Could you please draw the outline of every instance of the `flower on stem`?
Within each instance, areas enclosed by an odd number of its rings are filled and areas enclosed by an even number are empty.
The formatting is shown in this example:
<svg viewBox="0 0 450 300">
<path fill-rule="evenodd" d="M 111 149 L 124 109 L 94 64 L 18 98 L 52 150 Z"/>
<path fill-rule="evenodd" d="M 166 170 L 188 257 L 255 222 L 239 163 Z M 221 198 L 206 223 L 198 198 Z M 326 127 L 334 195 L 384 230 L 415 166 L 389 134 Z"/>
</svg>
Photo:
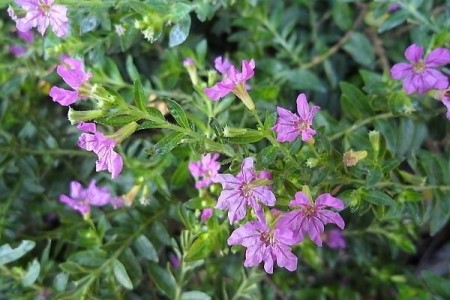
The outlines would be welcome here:
<svg viewBox="0 0 450 300">
<path fill-rule="evenodd" d="M 88 151 L 92 151 L 97 154 L 98 158 L 96 162 L 96 172 L 107 169 L 111 174 L 113 179 L 117 177 L 122 170 L 123 166 L 123 161 L 121 156 L 112 149 L 118 144 L 114 139 L 108 138 L 103 135 L 103 133 L 97 131 L 95 123 L 81 123 L 76 127 L 83 132 L 79 138 L 78 142 L 78 146 Z"/>
<path fill-rule="evenodd" d="M 230 93 L 235 94 L 246 106 L 250 110 L 254 110 L 255 108 L 254 104 L 247 91 L 246 82 L 247 81 L 254 76 L 255 63 L 253 59 L 249 61 L 245 60 L 242 61 L 242 67 L 241 72 L 237 72 L 236 68 L 225 59 L 224 61 L 216 59 L 216 69 L 224 75 L 222 80 L 209 88 L 205 88 L 204 91 L 207 96 L 214 101 L 217 101 Z"/>
<path fill-rule="evenodd" d="M 296 192 L 294 199 L 290 202 L 289 206 L 299 208 L 287 213 L 280 218 L 278 222 L 279 226 L 293 230 L 295 236 L 300 242 L 307 233 L 311 240 L 319 246 L 322 246 L 321 234 L 324 232 L 324 225 L 331 223 L 336 224 L 339 228 L 343 229 L 345 225 L 344 221 L 338 213 L 329 209 L 329 208 L 333 208 L 337 211 L 343 210 L 344 206 L 343 202 L 339 199 L 332 196 L 328 193 L 320 195 L 314 203 L 303 192 Z"/>
<path fill-rule="evenodd" d="M 366 151 L 353 151 L 352 149 L 348 151 L 346 151 L 343 155 L 343 161 L 344 165 L 350 167 L 350 166 L 354 166 L 361 160 L 367 157 L 368 152 Z"/>
<path fill-rule="evenodd" d="M 268 274 L 273 274 L 273 267 L 275 260 L 279 267 L 283 267 L 290 271 L 296 271 L 298 258 L 291 252 L 291 246 L 298 242 L 295 238 L 292 231 L 276 224 L 274 228 L 268 227 L 264 218 L 248 222 L 239 228 L 233 231 L 227 242 L 229 246 L 239 244 L 246 247 L 246 258 L 244 264 L 245 268 L 255 266 L 264 261 L 264 269 Z"/>
<path fill-rule="evenodd" d="M 277 107 L 278 118 L 275 125 L 272 129 L 277 132 L 277 140 L 280 142 L 293 142 L 300 134 L 302 140 L 306 142 L 310 140 L 317 132 L 311 128 L 314 116 L 320 108 L 319 106 L 313 106 L 310 110 L 305 94 L 302 93 L 298 96 L 296 101 L 297 105 L 297 115 L 281 107 Z"/>
<path fill-rule="evenodd" d="M 19 31 L 29 31 L 32 27 L 37 27 L 38 30 L 43 36 L 49 25 L 58 37 L 62 37 L 67 35 L 69 31 L 68 17 L 66 16 L 67 12 L 66 6 L 53 4 L 54 0 L 16 0 L 14 1 L 26 11 L 26 15 L 22 18 L 18 18 L 12 10 L 8 10 L 9 15 L 16 21 L 16 26 Z"/>
<path fill-rule="evenodd" d="M 254 162 L 252 157 L 244 159 L 241 167 L 241 171 L 235 176 L 228 174 L 219 174 L 213 177 L 211 181 L 222 184 L 223 189 L 218 200 L 216 208 L 223 210 L 225 209 L 229 209 L 228 216 L 231 224 L 244 218 L 246 214 L 246 210 L 247 206 L 250 206 L 258 216 L 263 213 L 259 203 L 262 203 L 268 206 L 274 206 L 276 199 L 269 186 L 270 182 L 270 172 L 256 172 L 253 167 Z"/>
<path fill-rule="evenodd" d="M 100 188 L 96 186 L 96 181 L 92 180 L 87 188 L 83 188 L 79 182 L 73 181 L 70 184 L 70 196 L 62 194 L 59 199 L 61 202 L 66 204 L 83 215 L 89 214 L 92 206 L 104 206 L 108 204 L 113 202 L 117 202 L 116 197 L 111 196 L 106 187 L 102 187 Z M 117 207 L 113 204 L 114 208 Z"/>
<path fill-rule="evenodd" d="M 80 91 L 83 85 L 87 84 L 92 75 L 90 72 L 85 72 L 84 65 L 82 61 L 78 59 L 68 57 L 63 59 L 63 63 L 57 67 L 57 72 L 61 77 L 73 90 L 68 90 L 61 88 L 55 86 L 51 88 L 49 95 L 52 97 L 53 101 L 58 103 L 64 106 L 68 106 L 76 102 L 80 97 Z"/>
<path fill-rule="evenodd" d="M 207 187 L 212 184 L 212 178 L 217 175 L 220 168 L 220 163 L 217 161 L 219 157 L 219 153 L 208 153 L 201 158 L 201 160 L 192 162 L 189 163 L 188 167 L 192 175 L 196 178 L 196 182 L 195 187 L 199 189 Z"/>
<path fill-rule="evenodd" d="M 391 69 L 391 76 L 395 79 L 399 79 L 403 80 L 403 87 L 408 94 L 413 94 L 416 90 L 420 95 L 431 89 L 436 89 L 440 90 L 448 87 L 448 81 L 447 77 L 435 68 L 450 63 L 450 50 L 443 48 L 436 48 L 423 58 L 423 48 L 416 44 L 411 44 L 405 51 L 405 56 L 409 63 L 399 63 L 394 65 Z"/>
</svg>

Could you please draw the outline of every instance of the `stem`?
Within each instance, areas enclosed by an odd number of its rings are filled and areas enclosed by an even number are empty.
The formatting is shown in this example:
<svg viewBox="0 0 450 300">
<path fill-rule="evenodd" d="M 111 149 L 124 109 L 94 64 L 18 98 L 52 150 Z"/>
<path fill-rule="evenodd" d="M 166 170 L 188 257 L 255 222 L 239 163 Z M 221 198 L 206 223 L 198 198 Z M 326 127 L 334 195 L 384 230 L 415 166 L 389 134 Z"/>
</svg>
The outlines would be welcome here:
<svg viewBox="0 0 450 300">
<path fill-rule="evenodd" d="M 357 122 L 353 125 L 352 126 L 329 137 L 329 141 L 333 141 L 339 138 L 344 135 L 346 135 L 359 128 L 373 121 L 380 119 L 387 119 L 397 117 L 391 113 L 385 113 L 383 114 L 382 114 L 367 118 L 364 120 Z"/>
</svg>

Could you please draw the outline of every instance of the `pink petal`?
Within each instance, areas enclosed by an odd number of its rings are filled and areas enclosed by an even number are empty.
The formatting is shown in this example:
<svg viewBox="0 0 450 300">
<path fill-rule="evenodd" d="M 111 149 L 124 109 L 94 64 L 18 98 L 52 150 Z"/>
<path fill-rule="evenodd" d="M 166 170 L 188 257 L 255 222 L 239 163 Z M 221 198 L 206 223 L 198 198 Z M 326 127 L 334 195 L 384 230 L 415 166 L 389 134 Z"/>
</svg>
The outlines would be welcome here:
<svg viewBox="0 0 450 300">
<path fill-rule="evenodd" d="M 311 205 L 311 200 L 302 192 L 297 192 L 294 197 L 294 198 L 289 204 L 290 207 L 297 206 Z"/>
<path fill-rule="evenodd" d="M 391 76 L 395 79 L 400 79 L 404 78 L 409 75 L 413 73 L 413 70 L 411 65 L 406 63 L 397 63 L 399 64 L 395 64 L 391 69 Z"/>
<path fill-rule="evenodd" d="M 405 51 L 405 56 L 410 62 L 415 63 L 419 62 L 421 59 L 423 55 L 423 48 L 416 44 L 411 44 Z"/>
<path fill-rule="evenodd" d="M 427 67 L 437 67 L 445 65 L 450 63 L 450 50 L 445 48 L 436 48 L 428 54 L 425 58 L 425 63 Z"/>
<path fill-rule="evenodd" d="M 326 206 L 334 208 L 338 210 L 342 210 L 344 207 L 344 203 L 339 199 L 335 197 L 331 196 L 331 194 L 327 193 L 326 194 L 322 194 L 316 198 L 315 205 L 317 206 L 321 206 L 325 207 Z"/>
<path fill-rule="evenodd" d="M 77 91 L 66 90 L 58 87 L 52 87 L 49 93 L 49 94 L 54 102 L 58 102 L 60 104 L 64 106 L 68 106 L 74 103 L 78 100 L 79 95 Z"/>
</svg>

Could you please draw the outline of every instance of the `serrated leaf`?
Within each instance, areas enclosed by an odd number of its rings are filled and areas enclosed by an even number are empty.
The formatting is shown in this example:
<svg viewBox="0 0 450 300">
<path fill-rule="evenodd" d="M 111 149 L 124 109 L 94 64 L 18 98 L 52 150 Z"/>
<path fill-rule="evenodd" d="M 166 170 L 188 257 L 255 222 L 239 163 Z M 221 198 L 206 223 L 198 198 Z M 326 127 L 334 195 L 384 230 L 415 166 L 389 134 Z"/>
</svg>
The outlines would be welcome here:
<svg viewBox="0 0 450 300">
<path fill-rule="evenodd" d="M 143 235 L 141 235 L 136 239 L 135 244 L 135 246 L 137 250 L 141 256 L 146 258 L 151 261 L 157 262 L 159 261 L 157 252 L 156 251 L 153 245 L 147 237 Z"/>
<path fill-rule="evenodd" d="M 12 249 L 9 244 L 3 245 L 0 248 L 0 265 L 3 265 L 16 260 L 20 258 L 30 251 L 35 247 L 36 243 L 33 241 L 27 240 L 23 240 L 20 245 L 16 248 Z"/>
<path fill-rule="evenodd" d="M 156 144 L 154 146 L 154 152 L 157 154 L 163 154 L 168 153 L 172 150 L 181 142 L 184 137 L 184 133 L 177 132 L 169 134 L 162 139 Z"/>
<path fill-rule="evenodd" d="M 137 78 L 134 82 L 134 98 L 136 105 L 140 110 L 145 111 L 146 111 L 146 101 L 142 84 L 140 80 L 138 79 Z"/>
<path fill-rule="evenodd" d="M 119 260 L 115 259 L 113 262 L 113 271 L 116 278 L 119 283 L 125 288 L 130 290 L 133 289 L 133 285 L 130 279 L 124 266 Z"/>
<path fill-rule="evenodd" d="M 174 118 L 179 126 L 186 128 L 190 128 L 188 119 L 183 109 L 176 101 L 169 99 L 166 98 L 165 100 L 169 110 L 171 114 Z"/>
<path fill-rule="evenodd" d="M 163 292 L 171 299 L 174 299 L 177 284 L 172 274 L 168 273 L 168 272 L 157 265 L 153 263 L 152 262 L 149 266 L 149 270 L 152 278 L 156 286 Z"/>
<path fill-rule="evenodd" d="M 186 292 L 182 292 L 184 293 L 181 295 L 181 300 L 210 300 L 211 298 L 212 297 L 203 292 L 199 291 L 190 291 Z"/>
<path fill-rule="evenodd" d="M 41 269 L 40 264 L 37 259 L 34 259 L 31 264 L 29 264 L 27 271 L 25 275 L 22 280 L 22 285 L 25 287 L 31 286 L 37 279 L 39 277 L 40 269 Z"/>
</svg>

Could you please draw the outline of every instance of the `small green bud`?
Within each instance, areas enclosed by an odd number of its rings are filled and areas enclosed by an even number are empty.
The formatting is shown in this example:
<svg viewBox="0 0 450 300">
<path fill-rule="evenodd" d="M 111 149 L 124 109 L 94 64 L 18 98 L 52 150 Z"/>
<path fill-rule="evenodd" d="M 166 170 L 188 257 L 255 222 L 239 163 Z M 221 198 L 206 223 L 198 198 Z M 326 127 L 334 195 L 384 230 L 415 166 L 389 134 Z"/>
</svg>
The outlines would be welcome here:
<svg viewBox="0 0 450 300">
<path fill-rule="evenodd" d="M 223 128 L 223 133 L 224 137 L 236 137 L 244 135 L 247 133 L 247 129 L 243 128 L 231 128 L 227 126 L 225 126 L 224 130 Z"/>
<path fill-rule="evenodd" d="M 68 116 L 69 122 L 73 125 L 82 122 L 90 121 L 101 117 L 106 113 L 102 110 L 93 110 L 81 111 L 77 111 L 69 107 Z"/>
<path fill-rule="evenodd" d="M 372 146 L 372 148 L 375 154 L 375 156 L 376 158 L 379 152 L 380 146 L 380 134 L 379 132 L 374 130 L 369 132 L 369 139 Z"/>
</svg>

